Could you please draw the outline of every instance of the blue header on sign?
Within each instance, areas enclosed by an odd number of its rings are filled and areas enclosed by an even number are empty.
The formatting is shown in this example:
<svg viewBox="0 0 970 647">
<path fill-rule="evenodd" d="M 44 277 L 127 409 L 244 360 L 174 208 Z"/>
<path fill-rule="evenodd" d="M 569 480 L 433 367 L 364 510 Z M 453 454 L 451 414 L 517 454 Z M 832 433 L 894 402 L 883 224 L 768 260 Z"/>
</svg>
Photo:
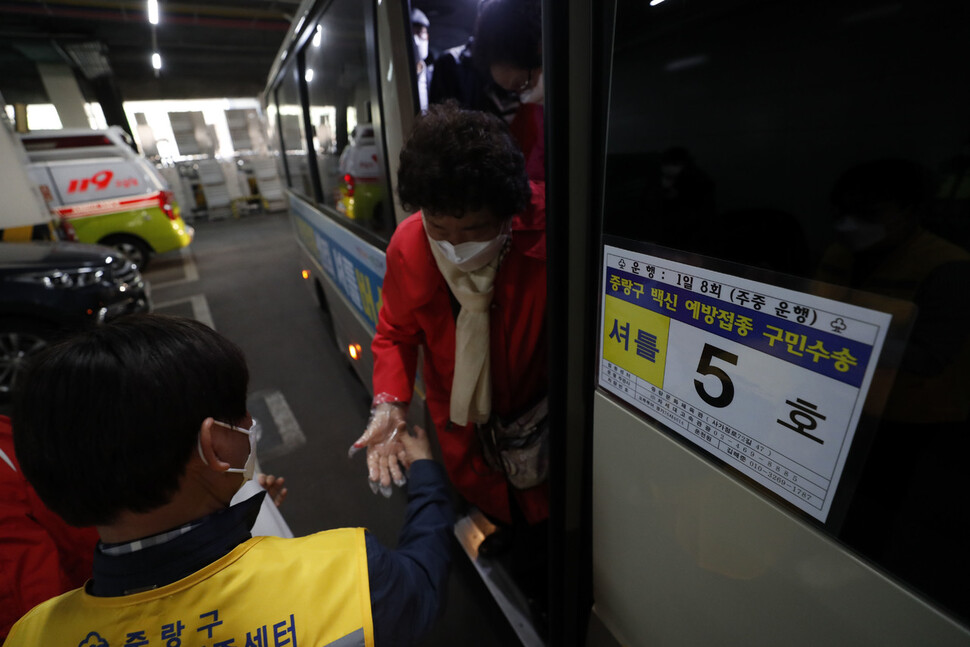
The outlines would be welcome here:
<svg viewBox="0 0 970 647">
<path fill-rule="evenodd" d="M 797 322 L 661 282 L 613 268 L 607 268 L 606 295 L 620 299 L 721 337 L 730 340 L 855 387 L 861 386 L 872 351 L 870 345 L 807 326 Z"/>
</svg>

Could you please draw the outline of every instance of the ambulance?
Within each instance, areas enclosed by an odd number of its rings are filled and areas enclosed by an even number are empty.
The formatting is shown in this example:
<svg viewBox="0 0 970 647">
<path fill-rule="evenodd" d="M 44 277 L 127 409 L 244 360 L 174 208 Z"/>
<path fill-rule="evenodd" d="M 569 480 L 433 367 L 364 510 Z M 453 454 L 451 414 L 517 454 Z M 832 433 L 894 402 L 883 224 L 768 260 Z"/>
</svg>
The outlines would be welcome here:
<svg viewBox="0 0 970 647">
<path fill-rule="evenodd" d="M 59 216 L 68 235 L 82 242 L 97 243 L 117 248 L 142 270 L 152 256 L 187 246 L 193 240 L 194 230 L 184 222 L 172 192 L 155 167 L 134 150 L 126 133 L 120 127 L 114 126 L 106 130 L 69 129 L 52 131 L 36 131 L 19 136 L 28 155 L 28 175 L 37 186 L 53 212 Z"/>
<path fill-rule="evenodd" d="M 27 157 L 14 131 L 14 125 L 3 110 L 5 105 L 0 95 L 0 194 L 3 198 L 0 208 L 0 243 L 9 242 L 22 242 L 36 240 L 52 240 L 58 237 L 58 220 L 45 205 L 38 188 L 31 183 L 26 173 Z"/>
</svg>

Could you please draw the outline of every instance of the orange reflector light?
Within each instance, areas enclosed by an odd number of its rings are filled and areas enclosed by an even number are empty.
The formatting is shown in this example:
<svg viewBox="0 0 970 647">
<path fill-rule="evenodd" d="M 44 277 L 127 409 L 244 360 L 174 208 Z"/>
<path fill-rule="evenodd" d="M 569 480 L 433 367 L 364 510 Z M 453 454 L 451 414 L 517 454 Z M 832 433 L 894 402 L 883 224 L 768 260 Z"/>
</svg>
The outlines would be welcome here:
<svg viewBox="0 0 970 647">
<path fill-rule="evenodd" d="M 348 347 L 348 353 L 351 358 L 355 360 L 359 359 L 361 355 L 361 348 L 360 344 L 350 344 Z"/>
<path fill-rule="evenodd" d="M 310 275 L 310 274 L 309 270 L 304 269 L 303 271 L 302 269 L 302 275 L 303 279 L 309 279 Z"/>
</svg>

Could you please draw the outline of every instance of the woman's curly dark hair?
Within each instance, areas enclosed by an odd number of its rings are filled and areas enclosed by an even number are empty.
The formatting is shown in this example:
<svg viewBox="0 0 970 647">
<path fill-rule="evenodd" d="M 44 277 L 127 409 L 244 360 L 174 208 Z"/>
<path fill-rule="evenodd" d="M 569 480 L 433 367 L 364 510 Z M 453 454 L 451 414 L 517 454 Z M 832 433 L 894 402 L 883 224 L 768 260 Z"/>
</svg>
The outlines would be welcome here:
<svg viewBox="0 0 970 647">
<path fill-rule="evenodd" d="M 492 64 L 506 64 L 529 70 L 542 66 L 541 43 L 542 38 L 541 9 L 538 0 L 485 0 L 480 7 L 475 27 L 472 49 L 474 62 L 482 71 L 487 72 Z"/>
<path fill-rule="evenodd" d="M 461 109 L 454 101 L 432 106 L 418 120 L 401 152 L 398 179 L 398 194 L 405 209 L 423 209 L 438 215 L 461 217 L 466 211 L 487 208 L 502 220 L 524 210 L 531 197 L 523 155 L 504 122 L 491 114 Z"/>
</svg>

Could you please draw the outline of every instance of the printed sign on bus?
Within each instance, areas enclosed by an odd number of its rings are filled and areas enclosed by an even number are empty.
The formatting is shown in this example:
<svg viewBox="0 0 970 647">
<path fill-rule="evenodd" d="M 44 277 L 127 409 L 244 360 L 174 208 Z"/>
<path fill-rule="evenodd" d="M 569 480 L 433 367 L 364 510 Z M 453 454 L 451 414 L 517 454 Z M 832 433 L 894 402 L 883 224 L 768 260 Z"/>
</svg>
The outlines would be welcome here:
<svg viewBox="0 0 970 647">
<path fill-rule="evenodd" d="M 616 247 L 605 246 L 603 289 L 600 385 L 819 520 L 826 520 L 891 320 L 889 314 Z"/>
</svg>

